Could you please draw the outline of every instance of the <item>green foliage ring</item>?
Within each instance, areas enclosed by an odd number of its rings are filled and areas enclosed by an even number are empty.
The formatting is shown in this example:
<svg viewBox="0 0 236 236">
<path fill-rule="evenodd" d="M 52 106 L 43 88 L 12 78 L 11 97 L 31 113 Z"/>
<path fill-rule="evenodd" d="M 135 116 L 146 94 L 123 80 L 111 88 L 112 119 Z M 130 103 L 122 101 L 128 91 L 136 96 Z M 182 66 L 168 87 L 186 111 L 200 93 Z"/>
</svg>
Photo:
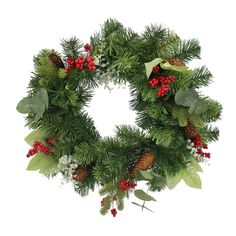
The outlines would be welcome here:
<svg viewBox="0 0 236 236">
<path fill-rule="evenodd" d="M 28 95 L 19 102 L 17 110 L 26 115 L 27 126 L 33 130 L 25 139 L 32 147 L 28 154 L 31 159 L 27 170 L 36 170 L 47 176 L 53 177 L 61 173 L 66 181 L 71 181 L 76 191 L 83 196 L 98 185 L 100 194 L 105 196 L 102 201 L 101 213 L 106 214 L 111 209 L 112 215 L 116 216 L 116 209 L 110 207 L 116 203 L 118 211 L 124 208 L 123 200 L 133 191 L 137 198 L 144 201 L 155 201 L 154 198 L 141 189 L 134 190 L 139 181 L 146 181 L 148 191 L 162 191 L 166 186 L 172 189 L 182 178 L 190 187 L 201 188 L 201 181 L 198 173 L 201 169 L 199 162 L 206 160 L 203 154 L 199 153 L 196 137 L 200 138 L 201 145 L 217 140 L 219 132 L 217 128 L 212 128 L 209 124 L 219 119 L 222 108 L 219 103 L 199 93 L 200 87 L 209 85 L 213 77 L 205 66 L 192 70 L 186 66 L 189 61 L 200 58 L 200 48 L 198 40 L 182 40 L 173 32 L 166 28 L 154 25 L 148 26 L 142 34 L 137 33 L 113 19 L 109 19 L 101 26 L 101 31 L 91 36 L 91 45 L 84 45 L 75 37 L 61 41 L 62 55 L 54 50 L 43 49 L 34 59 L 34 70 L 29 86 Z M 126 83 L 129 87 L 131 96 L 130 107 L 137 113 L 136 126 L 117 126 L 115 137 L 101 137 L 93 122 L 84 109 L 89 103 L 93 95 L 93 89 L 102 84 L 107 86 L 110 82 L 117 84 Z M 150 210 L 143 204 L 133 203 L 143 209 Z M 168 77 L 174 81 L 168 82 Z"/>
</svg>

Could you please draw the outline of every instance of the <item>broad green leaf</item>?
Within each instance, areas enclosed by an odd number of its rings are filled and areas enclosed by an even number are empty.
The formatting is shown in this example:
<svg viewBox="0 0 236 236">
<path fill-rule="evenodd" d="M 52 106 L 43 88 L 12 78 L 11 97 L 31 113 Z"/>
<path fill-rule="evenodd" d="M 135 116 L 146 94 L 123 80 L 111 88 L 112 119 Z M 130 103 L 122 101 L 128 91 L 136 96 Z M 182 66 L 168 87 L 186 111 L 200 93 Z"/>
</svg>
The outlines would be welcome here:
<svg viewBox="0 0 236 236">
<path fill-rule="evenodd" d="M 39 141 L 44 142 L 45 134 L 45 132 L 41 129 L 36 130 L 32 131 L 29 135 L 26 136 L 25 140 L 29 145 L 33 146 L 34 142 L 35 141 Z"/>
<path fill-rule="evenodd" d="M 140 189 L 138 189 L 134 191 L 134 195 L 141 200 L 146 201 L 156 201 L 155 198 L 154 198 L 146 193 L 142 190 Z"/>
<path fill-rule="evenodd" d="M 39 173 L 43 174 L 47 174 L 48 172 L 56 167 L 57 167 L 57 162 L 50 156 L 46 156 L 42 158 L 40 162 L 40 169 Z"/>
<path fill-rule="evenodd" d="M 161 68 L 165 70 L 171 70 L 179 72 L 184 72 L 188 71 L 188 68 L 185 66 L 176 66 L 172 65 L 167 61 L 163 62 L 160 64 L 160 66 Z"/>
<path fill-rule="evenodd" d="M 147 180 L 150 180 L 154 178 L 153 174 L 149 171 L 143 171 L 141 170 L 139 171 L 142 176 Z"/>
<path fill-rule="evenodd" d="M 167 186 L 170 190 L 171 189 L 175 188 L 180 181 L 181 181 L 182 177 L 178 174 L 174 176 L 168 176 L 167 174 L 166 179 Z"/>
<path fill-rule="evenodd" d="M 30 161 L 28 165 L 27 170 L 29 170 L 34 171 L 39 170 L 40 166 L 41 157 L 41 153 L 39 153 L 35 155 Z"/>
<path fill-rule="evenodd" d="M 191 162 L 188 168 L 194 172 L 202 172 L 203 171 L 202 168 L 199 163 L 196 159 L 192 158 L 191 161 Z"/>
<path fill-rule="evenodd" d="M 16 108 L 18 112 L 23 113 L 21 114 L 26 114 L 32 112 L 32 108 L 31 99 L 27 97 L 25 98 L 24 98 L 18 103 Z"/>
<path fill-rule="evenodd" d="M 56 167 L 57 166 L 57 162 L 50 156 L 46 156 L 46 155 L 42 153 L 38 153 L 31 159 L 28 165 L 27 170 L 31 170 L 34 171 L 39 170 L 40 173 L 44 174 L 48 173 L 48 171 Z"/>
<path fill-rule="evenodd" d="M 177 105 L 181 105 L 187 107 L 191 106 L 191 104 L 197 102 L 195 101 L 199 100 L 199 96 L 197 92 L 193 89 L 186 89 L 180 88 L 175 95 L 175 101 Z"/>
<path fill-rule="evenodd" d="M 143 209 L 145 209 L 151 212 L 154 212 L 152 210 L 143 205 L 139 204 L 135 202 L 130 202 L 133 204 L 142 208 Z"/>
<path fill-rule="evenodd" d="M 208 108 L 206 103 L 204 101 L 198 100 L 200 101 L 197 101 L 195 105 L 194 112 L 195 114 L 199 115 L 207 111 Z"/>
<path fill-rule="evenodd" d="M 153 70 L 153 66 L 154 67 L 161 63 L 163 60 L 162 58 L 155 58 L 155 59 L 149 62 L 145 63 L 146 72 L 147 78 L 149 78 Z"/>
<path fill-rule="evenodd" d="M 200 190 L 201 186 L 201 180 L 199 175 L 195 172 L 187 172 L 187 171 L 184 173 L 182 173 L 182 176 L 185 183 L 189 186 L 195 188 L 199 188 Z"/>
</svg>

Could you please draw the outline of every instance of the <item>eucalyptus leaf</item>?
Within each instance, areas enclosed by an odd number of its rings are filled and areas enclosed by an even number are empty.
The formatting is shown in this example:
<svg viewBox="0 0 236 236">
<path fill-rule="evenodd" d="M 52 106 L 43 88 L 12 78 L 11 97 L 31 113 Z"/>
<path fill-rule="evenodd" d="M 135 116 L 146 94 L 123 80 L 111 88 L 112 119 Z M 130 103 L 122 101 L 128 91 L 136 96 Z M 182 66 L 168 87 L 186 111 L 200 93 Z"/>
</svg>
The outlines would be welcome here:
<svg viewBox="0 0 236 236">
<path fill-rule="evenodd" d="M 156 201 L 155 198 L 154 198 L 148 194 L 143 191 L 144 190 L 138 189 L 134 191 L 134 195 L 141 200 L 146 201 Z"/>
<path fill-rule="evenodd" d="M 187 107 L 191 106 L 191 104 L 195 103 L 198 99 L 199 101 L 199 96 L 197 92 L 193 89 L 185 89 L 181 88 L 176 92 L 175 97 L 175 101 L 177 105 L 181 105 Z"/>
<path fill-rule="evenodd" d="M 154 178 L 153 174 L 149 171 L 143 171 L 142 170 L 138 171 L 140 172 L 140 174 L 145 178 L 143 179 L 150 180 Z"/>
<path fill-rule="evenodd" d="M 49 103 L 48 94 L 46 89 L 44 88 L 42 88 L 39 92 L 39 97 L 41 98 L 45 105 L 45 109 L 48 109 Z"/>
<path fill-rule="evenodd" d="M 149 62 L 145 63 L 146 73 L 148 80 L 153 70 L 153 66 L 154 67 L 161 63 L 163 60 L 162 58 L 155 58 L 155 59 Z"/>
<path fill-rule="evenodd" d="M 206 103 L 204 101 L 198 100 L 200 101 L 197 101 L 195 105 L 194 112 L 195 114 L 199 115 L 207 111 L 207 107 L 208 108 Z"/>
<path fill-rule="evenodd" d="M 18 112 L 23 113 L 21 114 L 26 114 L 32 112 L 32 106 L 31 99 L 27 97 L 25 98 L 24 98 L 18 103 L 16 108 Z"/>
</svg>

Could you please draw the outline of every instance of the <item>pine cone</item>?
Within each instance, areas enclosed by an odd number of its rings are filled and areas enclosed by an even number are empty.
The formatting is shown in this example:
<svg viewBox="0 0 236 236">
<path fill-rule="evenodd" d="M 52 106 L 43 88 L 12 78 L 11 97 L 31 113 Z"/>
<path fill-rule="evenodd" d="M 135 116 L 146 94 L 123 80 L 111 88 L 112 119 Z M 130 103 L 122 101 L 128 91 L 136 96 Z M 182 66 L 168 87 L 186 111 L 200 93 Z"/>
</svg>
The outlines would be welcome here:
<svg viewBox="0 0 236 236">
<path fill-rule="evenodd" d="M 184 62 L 176 58 L 172 58 L 171 60 L 170 58 L 168 62 L 172 65 L 177 66 L 181 66 L 179 67 L 183 66 L 181 67 L 186 66 Z"/>
<path fill-rule="evenodd" d="M 130 177 L 134 177 L 137 171 L 142 170 L 147 170 L 153 165 L 155 158 L 154 153 L 152 151 L 148 151 L 143 154 L 144 155 L 139 156 L 138 160 L 135 163 L 130 172 Z"/>
<path fill-rule="evenodd" d="M 89 166 L 78 166 L 75 170 L 75 172 L 73 174 L 73 179 L 79 182 L 84 182 L 86 178 L 90 175 L 91 171 L 91 167 Z"/>
<path fill-rule="evenodd" d="M 184 134 L 187 139 L 192 139 L 199 135 L 199 134 L 196 128 L 192 122 L 190 121 L 188 121 L 188 123 L 186 127 L 184 127 L 184 131 L 183 129 Z"/>
<path fill-rule="evenodd" d="M 60 68 L 65 68 L 64 64 L 60 57 L 57 55 L 53 53 L 51 53 L 48 57 L 53 64 L 57 67 Z"/>
</svg>

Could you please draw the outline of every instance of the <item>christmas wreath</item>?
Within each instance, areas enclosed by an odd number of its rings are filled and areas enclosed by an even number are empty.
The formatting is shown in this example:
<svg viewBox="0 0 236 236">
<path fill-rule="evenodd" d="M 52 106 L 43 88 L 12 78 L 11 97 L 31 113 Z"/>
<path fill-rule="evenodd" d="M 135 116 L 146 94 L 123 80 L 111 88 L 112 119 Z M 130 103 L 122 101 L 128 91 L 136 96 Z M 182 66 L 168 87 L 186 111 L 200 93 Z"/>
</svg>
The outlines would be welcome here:
<svg viewBox="0 0 236 236">
<path fill-rule="evenodd" d="M 62 54 L 54 50 L 43 49 L 34 59 L 34 68 L 28 89 L 28 95 L 18 103 L 17 110 L 21 113 L 26 114 L 26 125 L 33 130 L 25 139 L 31 147 L 27 154 L 30 159 L 27 170 L 37 171 L 48 177 L 54 177 L 60 173 L 66 181 L 73 183 L 75 191 L 84 196 L 97 187 L 102 196 L 100 213 L 105 214 L 110 211 L 114 217 L 118 211 L 124 209 L 124 200 L 132 193 L 143 202 L 134 204 L 144 209 L 151 210 L 145 206 L 146 202 L 156 200 L 148 193 L 162 190 L 167 187 L 173 189 L 182 179 L 188 185 L 195 188 L 201 188 L 201 182 L 198 172 L 202 171 L 199 162 L 205 162 L 211 157 L 207 144 L 218 139 L 219 133 L 218 129 L 208 124 L 214 122 L 220 118 L 222 107 L 218 102 L 202 94 L 198 89 L 209 84 L 212 80 L 212 73 L 204 66 L 194 69 L 189 69 L 188 64 L 191 60 L 200 58 L 200 47 L 197 39 L 181 40 L 178 35 L 166 28 L 154 25 L 148 26 L 142 34 L 137 33 L 113 19 L 108 19 L 102 26 L 100 31 L 92 36 L 89 44 L 83 44 L 75 37 L 61 40 Z M 89 103 L 93 95 L 94 88 L 100 85 L 106 85 L 110 83 L 119 84 L 124 83 L 129 87 L 131 96 L 130 106 L 137 114 L 135 126 L 122 125 L 116 127 L 114 137 L 101 137 L 95 126 L 93 121 L 86 112 L 85 108 Z M 140 180 L 145 183 L 146 189 L 138 188 Z"/>
</svg>

